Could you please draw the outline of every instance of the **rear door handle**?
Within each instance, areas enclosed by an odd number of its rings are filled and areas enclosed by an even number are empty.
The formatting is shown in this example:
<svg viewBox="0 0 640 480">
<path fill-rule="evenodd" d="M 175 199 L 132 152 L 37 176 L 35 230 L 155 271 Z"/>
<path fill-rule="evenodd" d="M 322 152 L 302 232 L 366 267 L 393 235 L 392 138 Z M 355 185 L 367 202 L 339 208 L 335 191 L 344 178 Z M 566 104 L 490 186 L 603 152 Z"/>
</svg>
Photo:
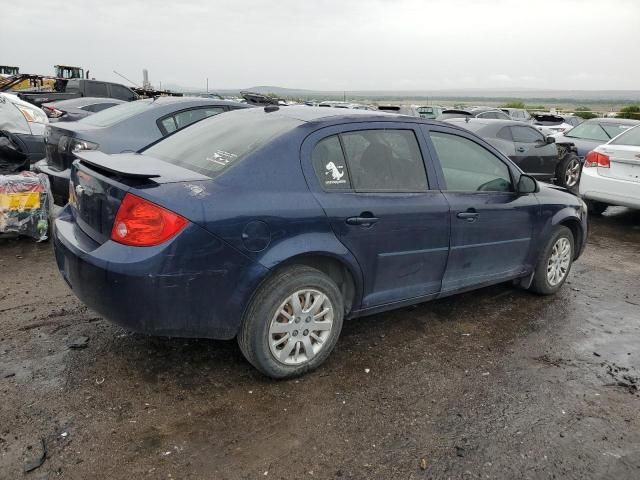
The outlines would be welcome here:
<svg viewBox="0 0 640 480">
<path fill-rule="evenodd" d="M 472 222 L 476 220 L 479 216 L 479 212 L 474 212 L 468 211 L 466 212 L 461 212 L 457 214 L 457 218 L 467 220 L 468 222 Z"/>
<path fill-rule="evenodd" d="M 346 223 L 349 225 L 370 226 L 374 224 L 378 221 L 378 217 L 361 216 L 356 217 L 350 217 L 346 219 Z"/>
</svg>

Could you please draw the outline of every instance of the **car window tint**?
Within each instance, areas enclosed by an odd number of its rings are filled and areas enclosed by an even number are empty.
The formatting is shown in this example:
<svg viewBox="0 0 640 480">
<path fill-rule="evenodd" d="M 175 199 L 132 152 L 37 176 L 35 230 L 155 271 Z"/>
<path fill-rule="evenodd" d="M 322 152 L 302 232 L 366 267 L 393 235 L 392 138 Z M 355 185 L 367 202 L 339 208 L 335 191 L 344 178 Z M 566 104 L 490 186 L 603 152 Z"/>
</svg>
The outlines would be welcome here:
<svg viewBox="0 0 640 480">
<path fill-rule="evenodd" d="M 178 129 L 183 128 L 191 124 L 210 116 L 216 115 L 224 111 L 224 107 L 211 107 L 205 108 L 194 109 L 186 111 L 181 112 L 174 115 L 175 121 Z"/>
<path fill-rule="evenodd" d="M 427 180 L 423 161 L 415 135 L 412 130 L 364 130 L 341 134 L 353 185 L 357 191 L 385 191 L 408 192 L 426 191 L 427 187 Z"/>
<path fill-rule="evenodd" d="M 175 118 L 172 116 L 166 118 L 161 121 L 162 126 L 167 133 L 168 134 L 172 133 L 178 129 L 178 128 L 175 122 Z"/>
<path fill-rule="evenodd" d="M 123 86 L 115 84 L 117 85 L 111 85 L 112 96 L 115 98 L 128 101 L 136 98 L 136 94 L 130 90 Z"/>
<path fill-rule="evenodd" d="M 525 126 L 512 126 L 511 130 L 514 142 L 529 143 L 534 143 L 544 141 L 544 136 L 537 130 L 533 128 Z"/>
<path fill-rule="evenodd" d="M 351 184 L 342 148 L 338 136 L 334 135 L 320 141 L 315 147 L 312 154 L 312 161 L 314 169 L 321 185 L 324 190 L 351 190 Z"/>
<path fill-rule="evenodd" d="M 94 97 L 108 97 L 107 87 L 107 83 L 99 82 L 87 81 L 85 85 L 85 96 Z"/>
<path fill-rule="evenodd" d="M 513 191 L 509 170 L 506 164 L 493 154 L 475 142 L 457 135 L 431 131 L 430 136 L 440 160 L 448 190 L 468 192 L 486 191 L 505 192 Z"/>
<path fill-rule="evenodd" d="M 509 141 L 513 141 L 513 136 L 512 136 L 510 127 L 503 127 L 496 135 L 497 138 Z"/>
<path fill-rule="evenodd" d="M 100 103 L 102 104 L 97 104 L 92 106 L 92 111 L 97 112 L 107 109 L 111 107 L 120 104 L 118 103 Z"/>
<path fill-rule="evenodd" d="M 623 145 L 635 146 L 640 147 L 640 127 L 635 127 L 628 130 L 620 135 L 610 142 L 610 144 Z"/>
</svg>

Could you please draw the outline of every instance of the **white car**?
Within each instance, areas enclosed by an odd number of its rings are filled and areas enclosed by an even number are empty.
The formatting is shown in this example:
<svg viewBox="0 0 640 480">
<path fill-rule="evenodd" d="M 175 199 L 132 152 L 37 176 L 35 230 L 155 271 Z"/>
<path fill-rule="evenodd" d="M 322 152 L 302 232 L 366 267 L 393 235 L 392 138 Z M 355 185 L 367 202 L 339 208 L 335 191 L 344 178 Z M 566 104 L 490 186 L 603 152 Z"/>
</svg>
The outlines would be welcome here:
<svg viewBox="0 0 640 480">
<path fill-rule="evenodd" d="M 612 139 L 607 143 L 597 147 L 586 155 L 579 187 L 580 196 L 587 202 L 590 211 L 596 214 L 601 214 L 610 205 L 624 206 L 640 210 L 640 125 L 628 130 Z"/>
<path fill-rule="evenodd" d="M 13 139 L 17 142 L 23 152 L 26 153 L 31 163 L 32 163 L 45 157 L 45 150 L 44 137 L 45 129 L 49 122 L 46 114 L 39 108 L 22 100 L 15 95 L 7 93 L 0 93 L 0 130 L 6 131 L 13 135 Z"/>
</svg>

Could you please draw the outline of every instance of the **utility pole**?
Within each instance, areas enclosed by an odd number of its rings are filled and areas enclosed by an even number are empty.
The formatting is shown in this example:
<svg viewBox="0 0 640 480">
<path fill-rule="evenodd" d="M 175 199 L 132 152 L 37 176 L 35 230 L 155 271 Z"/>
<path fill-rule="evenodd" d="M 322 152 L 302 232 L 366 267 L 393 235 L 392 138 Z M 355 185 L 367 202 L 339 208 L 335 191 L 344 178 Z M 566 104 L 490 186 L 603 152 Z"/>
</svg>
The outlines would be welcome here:
<svg viewBox="0 0 640 480">
<path fill-rule="evenodd" d="M 206 79 L 206 91 L 208 94 L 209 90 L 208 81 L 208 76 Z"/>
</svg>

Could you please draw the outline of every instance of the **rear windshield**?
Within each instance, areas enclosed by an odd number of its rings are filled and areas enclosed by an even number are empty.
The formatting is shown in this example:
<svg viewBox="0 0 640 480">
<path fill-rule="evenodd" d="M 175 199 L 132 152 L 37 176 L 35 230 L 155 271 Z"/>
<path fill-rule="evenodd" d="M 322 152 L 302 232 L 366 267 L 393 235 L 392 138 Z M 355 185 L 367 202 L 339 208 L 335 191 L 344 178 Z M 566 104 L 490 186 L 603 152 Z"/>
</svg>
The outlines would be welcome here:
<svg viewBox="0 0 640 480">
<path fill-rule="evenodd" d="M 229 167 L 282 134 L 302 124 L 300 120 L 264 112 L 263 108 L 255 108 L 226 113 L 205 119 L 177 132 L 145 150 L 143 154 L 148 155 L 214 178 Z"/>
<path fill-rule="evenodd" d="M 632 126 L 628 125 L 613 123 L 602 123 L 587 121 L 575 127 L 565 134 L 566 137 L 573 138 L 577 138 L 602 141 L 605 142 L 619 135 Z"/>
<path fill-rule="evenodd" d="M 142 112 L 151 106 L 153 103 L 153 99 L 145 99 L 121 104 L 86 117 L 78 122 L 80 123 L 100 127 L 107 127 L 115 124 L 132 117 Z"/>
<path fill-rule="evenodd" d="M 640 125 L 630 129 L 620 135 L 610 142 L 610 144 L 622 145 L 626 145 L 640 147 Z"/>
</svg>

